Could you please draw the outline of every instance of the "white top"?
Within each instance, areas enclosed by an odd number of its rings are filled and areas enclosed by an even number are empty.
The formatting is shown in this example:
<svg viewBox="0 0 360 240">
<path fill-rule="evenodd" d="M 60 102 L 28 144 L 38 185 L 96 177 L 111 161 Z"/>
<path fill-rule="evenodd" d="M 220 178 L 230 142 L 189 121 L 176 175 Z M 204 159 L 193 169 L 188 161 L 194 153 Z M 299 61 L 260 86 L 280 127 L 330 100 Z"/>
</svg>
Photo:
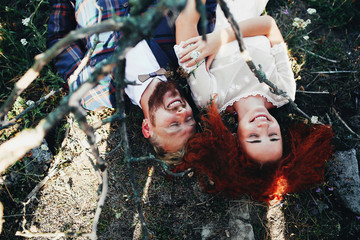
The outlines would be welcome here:
<svg viewBox="0 0 360 240">
<path fill-rule="evenodd" d="M 128 96 L 134 105 L 138 105 L 141 109 L 140 101 L 143 94 L 147 87 L 151 82 L 155 78 L 150 78 L 144 82 L 140 82 L 137 76 L 143 74 L 147 74 L 158 71 L 160 67 L 155 57 L 150 48 L 145 40 L 143 40 L 140 42 L 126 54 L 126 59 L 125 76 L 126 80 L 131 81 L 136 83 L 136 85 L 127 85 L 125 91 Z M 167 81 L 166 76 L 158 76 L 156 77 L 163 81 Z"/>
<path fill-rule="evenodd" d="M 265 83 L 260 83 L 251 71 L 241 55 L 237 41 L 233 41 L 221 47 L 212 64 L 209 72 L 206 71 L 205 63 L 203 62 L 191 73 L 188 79 L 188 83 L 191 89 L 194 102 L 200 107 L 205 107 L 211 98 L 217 95 L 215 102 L 217 105 L 219 112 L 223 111 L 229 106 L 240 99 L 245 97 L 259 95 L 264 97 L 276 107 L 280 107 L 288 102 L 287 98 L 273 94 Z M 268 79 L 278 87 L 284 91 L 293 99 L 295 98 L 296 85 L 287 52 L 286 43 L 282 43 L 271 48 L 269 40 L 264 36 L 255 36 L 257 37 L 244 38 L 244 42 L 251 57 L 256 66 L 260 64 Z M 253 2 L 262 2 L 264 5 L 268 1 L 258 0 L 251 1 L 237 0 L 239 1 L 228 1 L 233 4 L 241 2 L 246 8 L 239 8 L 239 12 L 231 8 L 232 12 L 238 13 L 242 16 L 242 9 L 247 13 L 251 12 L 248 5 L 251 3 L 254 8 L 261 5 Z M 178 57 L 183 49 L 181 45 L 173 47 Z M 256 13 L 260 14 L 263 10 L 255 9 L 252 14 Z M 224 21 L 224 16 L 219 14 L 219 22 Z M 184 64 L 178 63 L 189 72 L 193 69 L 187 69 Z"/>
<path fill-rule="evenodd" d="M 226 3 L 236 21 L 237 22 L 254 17 L 258 16 L 262 15 L 261 14 L 264 10 L 268 1 L 269 0 L 225 0 Z M 216 19 L 215 30 L 218 29 L 224 28 L 230 26 L 230 24 L 225 17 L 224 14 L 219 5 L 218 4 L 216 11 Z"/>
</svg>

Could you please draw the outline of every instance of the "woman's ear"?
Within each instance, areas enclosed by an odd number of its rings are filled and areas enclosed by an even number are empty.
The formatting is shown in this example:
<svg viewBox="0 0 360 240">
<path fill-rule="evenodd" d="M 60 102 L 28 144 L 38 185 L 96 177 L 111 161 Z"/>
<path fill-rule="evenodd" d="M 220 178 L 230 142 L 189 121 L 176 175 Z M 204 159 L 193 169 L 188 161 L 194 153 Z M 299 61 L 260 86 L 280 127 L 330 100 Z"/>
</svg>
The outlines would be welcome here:
<svg viewBox="0 0 360 240">
<path fill-rule="evenodd" d="M 149 119 L 148 118 L 144 118 L 146 119 L 143 119 L 142 126 L 142 132 L 145 138 L 147 138 L 151 137 L 152 133 L 152 127 Z"/>
</svg>

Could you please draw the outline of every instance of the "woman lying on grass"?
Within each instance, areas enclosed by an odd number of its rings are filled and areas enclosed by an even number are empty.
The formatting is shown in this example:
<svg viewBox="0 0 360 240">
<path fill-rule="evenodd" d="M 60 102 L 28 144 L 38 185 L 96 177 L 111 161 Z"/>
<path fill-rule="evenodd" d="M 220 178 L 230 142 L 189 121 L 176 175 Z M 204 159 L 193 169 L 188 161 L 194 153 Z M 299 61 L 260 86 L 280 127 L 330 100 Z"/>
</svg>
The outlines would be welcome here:
<svg viewBox="0 0 360 240">
<path fill-rule="evenodd" d="M 276 119 L 269 113 L 269 109 L 282 106 L 288 102 L 286 98 L 275 94 L 265 83 L 260 83 L 248 67 L 242 57 L 234 34 L 218 6 L 216 26 L 214 32 L 207 35 L 207 42 L 203 41 L 197 32 L 196 25 L 199 19 L 194 0 L 189 0 L 186 7 L 179 16 L 176 22 L 176 40 L 178 45 L 174 47 L 180 64 L 190 75 L 188 80 L 195 103 L 200 107 L 207 107 L 207 113 L 201 118 L 204 130 L 189 140 L 183 162 L 175 167 L 176 172 L 192 167 L 198 172 L 203 187 L 209 192 L 221 192 L 234 198 L 242 194 L 248 194 L 258 200 L 268 201 L 275 198 L 279 199 L 286 193 L 300 190 L 322 180 L 324 171 L 324 164 L 331 154 L 331 127 L 322 125 L 295 124 L 289 128 L 288 132 L 282 133 Z M 263 0 L 248 1 L 239 0 L 237 1 L 226 1 L 241 29 L 248 52 L 255 64 L 260 64 L 268 79 L 294 99 L 296 86 L 287 53 L 287 49 L 282 36 L 274 20 L 268 16 L 259 16 L 268 2 Z M 232 112 L 237 115 L 238 121 L 237 134 L 233 134 L 223 125 L 219 112 Z"/>
</svg>

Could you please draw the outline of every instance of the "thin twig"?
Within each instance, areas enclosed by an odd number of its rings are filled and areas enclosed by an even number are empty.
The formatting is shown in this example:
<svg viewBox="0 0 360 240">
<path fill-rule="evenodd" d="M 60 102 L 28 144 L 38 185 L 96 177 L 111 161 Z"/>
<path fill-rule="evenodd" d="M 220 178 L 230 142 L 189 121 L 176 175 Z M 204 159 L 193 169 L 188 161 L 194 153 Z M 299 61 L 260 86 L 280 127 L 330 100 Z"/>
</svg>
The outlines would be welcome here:
<svg viewBox="0 0 360 240">
<path fill-rule="evenodd" d="M 327 91 L 319 92 L 312 91 L 308 91 L 298 90 L 295 92 L 300 93 L 315 94 L 331 94 Z"/>
<path fill-rule="evenodd" d="M 320 75 L 321 74 L 317 74 L 313 80 L 304 87 L 307 88 L 317 80 Z"/>
<path fill-rule="evenodd" d="M 97 207 L 93 221 L 92 230 L 92 232 L 88 234 L 83 234 L 86 236 L 90 238 L 91 239 L 97 239 L 97 227 L 99 222 L 100 216 L 102 209 L 105 204 L 105 200 L 108 192 L 108 173 L 106 168 L 101 174 L 102 176 L 101 193 L 100 198 L 98 202 Z"/>
<path fill-rule="evenodd" d="M 57 93 L 63 90 L 60 88 L 56 90 L 51 90 L 48 94 L 41 98 L 33 104 L 28 107 L 18 115 L 14 118 L 7 122 L 9 123 L 3 126 L 0 126 L 0 130 L 8 128 L 18 123 L 15 121 L 17 121 L 30 111 L 38 106 L 46 100 Z M 0 121 L 0 125 L 2 125 L 1 123 Z"/>
<path fill-rule="evenodd" d="M 69 234 L 66 234 L 62 232 L 58 231 L 57 231 L 54 233 L 34 233 L 30 231 L 26 230 L 21 231 L 23 232 L 18 231 L 14 234 L 17 236 L 19 236 L 27 238 L 40 238 L 40 237 L 44 238 L 59 239 L 59 238 L 69 236 Z"/>
<path fill-rule="evenodd" d="M 347 129 L 353 134 L 359 138 L 360 138 L 360 135 L 353 131 L 340 116 L 334 107 L 332 107 L 332 111 L 334 112 L 336 116 Z"/>
<path fill-rule="evenodd" d="M 3 177 L 1 173 L 0 172 L 0 177 L 9 195 L 13 202 L 16 202 L 12 196 L 12 195 L 9 190 L 6 183 L 4 178 Z M 1 230 L 0 232 L 1 234 Z"/>
<path fill-rule="evenodd" d="M 330 117 L 328 113 L 326 113 L 326 116 L 328 120 L 330 126 L 332 126 L 332 122 Z"/>
<path fill-rule="evenodd" d="M 148 174 L 148 176 L 145 184 L 143 188 L 142 200 L 143 204 L 146 204 L 148 201 L 148 194 L 149 188 L 151 183 L 155 168 L 152 166 L 149 171 Z M 139 240 L 141 237 L 142 230 L 140 221 L 139 220 L 139 216 L 137 212 L 134 217 L 134 218 L 133 222 L 136 223 L 135 228 L 133 234 L 133 240 Z"/>
<path fill-rule="evenodd" d="M 307 50 L 303 48 L 299 48 L 302 50 L 312 55 L 320 58 L 321 59 L 334 63 L 339 63 L 339 61 L 330 59 L 319 55 Z"/>
<path fill-rule="evenodd" d="M 62 163 L 61 158 L 56 158 L 56 160 L 54 164 L 53 164 L 49 170 L 49 172 L 47 176 L 36 185 L 33 189 L 28 195 L 25 199 L 25 201 L 32 200 L 35 195 L 45 184 L 49 179 L 53 177 L 58 170 L 58 168 Z"/>
<path fill-rule="evenodd" d="M 195 0 L 196 2 L 196 9 L 200 15 L 200 18 L 199 23 L 201 27 L 201 34 L 204 41 L 206 41 L 206 10 L 204 5 L 201 0 Z"/>
<path fill-rule="evenodd" d="M 149 161 L 154 161 L 160 164 L 161 168 L 162 167 L 166 174 L 176 177 L 182 177 L 191 171 L 191 169 L 188 169 L 183 172 L 175 173 L 170 170 L 169 166 L 166 165 L 165 162 L 152 156 L 146 156 L 144 157 L 138 157 L 136 158 L 132 157 L 129 159 L 127 160 L 130 162 L 141 162 L 151 160 Z"/>
<path fill-rule="evenodd" d="M 333 74 L 348 73 L 357 73 L 360 71 L 315 71 L 317 72 L 312 72 L 310 73 L 319 74 Z"/>
</svg>

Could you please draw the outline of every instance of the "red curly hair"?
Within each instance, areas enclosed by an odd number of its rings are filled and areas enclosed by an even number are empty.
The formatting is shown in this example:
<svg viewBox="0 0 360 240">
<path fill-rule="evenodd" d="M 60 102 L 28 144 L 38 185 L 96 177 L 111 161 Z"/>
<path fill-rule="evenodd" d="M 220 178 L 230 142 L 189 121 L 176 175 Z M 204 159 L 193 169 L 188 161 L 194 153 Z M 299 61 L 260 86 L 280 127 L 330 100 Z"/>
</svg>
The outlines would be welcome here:
<svg viewBox="0 0 360 240">
<path fill-rule="evenodd" d="M 332 152 L 331 142 L 333 133 L 330 127 L 325 125 L 309 125 L 298 123 L 289 128 L 288 137 L 284 139 L 284 153 L 282 158 L 274 163 L 267 163 L 261 166 L 247 157 L 241 150 L 241 147 L 237 137 L 233 135 L 223 123 L 215 105 L 210 103 L 207 113 L 200 118 L 204 124 L 204 131 L 196 134 L 187 144 L 186 151 L 183 162 L 175 167 L 174 171 L 184 171 L 185 169 L 192 168 L 198 173 L 200 183 L 205 190 L 210 193 L 215 193 L 220 192 L 229 197 L 235 198 L 246 193 L 251 196 L 256 200 L 268 202 L 273 199 L 281 199 L 284 194 L 301 190 L 322 181 L 324 174 L 324 167 Z"/>
</svg>

